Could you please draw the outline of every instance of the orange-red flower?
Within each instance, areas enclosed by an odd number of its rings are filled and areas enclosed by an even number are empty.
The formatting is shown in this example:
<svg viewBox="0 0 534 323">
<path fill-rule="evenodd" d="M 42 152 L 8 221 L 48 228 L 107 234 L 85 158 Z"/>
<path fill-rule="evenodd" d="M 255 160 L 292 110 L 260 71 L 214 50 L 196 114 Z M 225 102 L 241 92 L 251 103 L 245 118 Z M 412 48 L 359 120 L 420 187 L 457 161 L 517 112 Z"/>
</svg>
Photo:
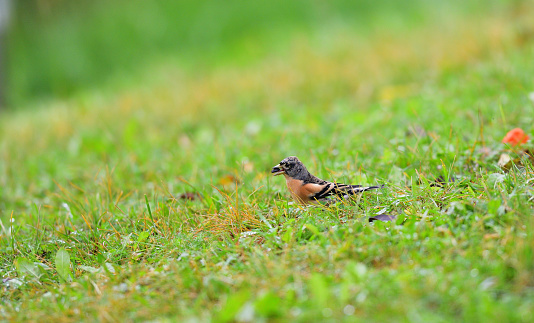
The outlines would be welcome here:
<svg viewBox="0 0 534 323">
<path fill-rule="evenodd" d="M 529 136 L 526 134 L 524 132 L 521 128 L 515 128 L 508 132 L 504 138 L 503 137 L 502 143 L 507 143 L 513 145 L 511 146 L 516 146 L 516 145 L 525 143 L 529 140 Z"/>
</svg>

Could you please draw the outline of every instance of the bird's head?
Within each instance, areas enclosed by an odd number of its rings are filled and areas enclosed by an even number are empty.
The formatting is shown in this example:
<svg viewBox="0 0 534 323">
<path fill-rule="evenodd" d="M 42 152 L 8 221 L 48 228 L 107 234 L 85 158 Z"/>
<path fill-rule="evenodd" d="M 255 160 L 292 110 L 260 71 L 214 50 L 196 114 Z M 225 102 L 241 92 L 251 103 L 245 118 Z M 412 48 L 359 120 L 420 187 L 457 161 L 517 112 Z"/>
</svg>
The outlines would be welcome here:
<svg viewBox="0 0 534 323">
<path fill-rule="evenodd" d="M 306 168 L 304 166 L 298 158 L 294 156 L 291 156 L 284 159 L 277 165 L 272 168 L 271 173 L 275 176 L 285 174 L 291 177 L 296 177 L 297 174 L 301 172 L 301 171 Z"/>
</svg>

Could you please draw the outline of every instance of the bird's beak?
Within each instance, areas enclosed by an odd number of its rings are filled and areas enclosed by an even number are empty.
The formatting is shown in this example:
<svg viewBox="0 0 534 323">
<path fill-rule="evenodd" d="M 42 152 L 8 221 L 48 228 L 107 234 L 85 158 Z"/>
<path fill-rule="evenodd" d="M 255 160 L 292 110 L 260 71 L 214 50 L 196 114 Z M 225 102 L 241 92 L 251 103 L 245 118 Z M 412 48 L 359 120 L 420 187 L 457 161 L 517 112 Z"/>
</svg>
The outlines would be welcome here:
<svg viewBox="0 0 534 323">
<path fill-rule="evenodd" d="M 274 166 L 271 171 L 271 172 L 273 175 L 274 176 L 280 175 L 285 173 L 285 172 L 283 168 L 279 163 L 278 165 Z"/>
</svg>

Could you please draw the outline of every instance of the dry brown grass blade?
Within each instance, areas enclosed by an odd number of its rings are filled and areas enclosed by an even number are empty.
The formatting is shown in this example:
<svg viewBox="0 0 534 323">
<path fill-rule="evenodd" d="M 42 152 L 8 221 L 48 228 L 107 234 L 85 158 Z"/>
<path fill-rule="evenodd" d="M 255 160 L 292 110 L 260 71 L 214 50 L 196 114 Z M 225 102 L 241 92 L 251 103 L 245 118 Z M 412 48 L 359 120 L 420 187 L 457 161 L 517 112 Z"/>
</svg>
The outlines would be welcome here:
<svg viewBox="0 0 534 323">
<path fill-rule="evenodd" d="M 218 235 L 230 234 L 232 237 L 239 236 L 241 233 L 260 226 L 261 222 L 255 215 L 256 208 L 254 206 L 246 204 L 242 199 L 241 201 L 238 193 L 237 184 L 234 192 L 235 198 L 213 186 L 226 200 L 224 210 L 213 213 L 203 215 L 204 219 L 199 225 L 194 234 L 196 236 L 203 232 L 207 232 Z"/>
</svg>

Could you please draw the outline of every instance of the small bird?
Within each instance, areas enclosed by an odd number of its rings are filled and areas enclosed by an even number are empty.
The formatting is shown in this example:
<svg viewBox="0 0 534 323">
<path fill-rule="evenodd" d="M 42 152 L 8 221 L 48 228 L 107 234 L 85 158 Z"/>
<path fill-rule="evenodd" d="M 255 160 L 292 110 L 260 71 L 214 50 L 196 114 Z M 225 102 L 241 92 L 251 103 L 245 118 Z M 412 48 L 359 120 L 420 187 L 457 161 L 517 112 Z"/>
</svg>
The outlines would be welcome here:
<svg viewBox="0 0 534 323">
<path fill-rule="evenodd" d="M 311 174 L 300 160 L 296 156 L 291 156 L 284 159 L 277 165 L 272 168 L 271 172 L 274 176 L 283 175 L 286 179 L 286 184 L 293 198 L 298 202 L 302 204 L 315 204 L 319 202 L 329 202 L 336 198 L 341 199 L 366 191 L 383 187 L 384 186 L 375 186 L 363 187 L 360 185 L 349 185 L 330 182 L 321 179 Z"/>
</svg>

